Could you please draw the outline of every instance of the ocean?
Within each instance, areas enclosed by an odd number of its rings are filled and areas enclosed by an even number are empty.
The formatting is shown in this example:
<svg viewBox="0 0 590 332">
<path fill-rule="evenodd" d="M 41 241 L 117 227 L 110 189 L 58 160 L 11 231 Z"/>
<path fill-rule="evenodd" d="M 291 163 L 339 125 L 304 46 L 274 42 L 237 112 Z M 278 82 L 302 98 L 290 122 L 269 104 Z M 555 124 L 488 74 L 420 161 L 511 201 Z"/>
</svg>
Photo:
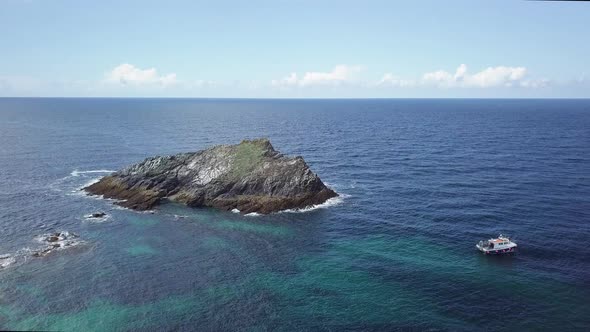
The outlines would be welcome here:
<svg viewBox="0 0 590 332">
<path fill-rule="evenodd" d="M 590 331 L 590 100 L 398 99 L 348 100 L 84 99 L 0 98 L 0 258 L 0 329 L 84 331 L 174 330 L 227 331 L 397 331 Z M 115 206 L 112 201 L 87 196 L 79 189 L 104 175 L 150 156 L 195 151 L 219 144 L 235 144 L 246 138 L 268 137 L 276 149 L 287 155 L 301 155 L 326 184 L 341 194 L 339 198 L 311 209 L 260 216 L 248 216 L 210 209 L 193 209 L 174 204 L 163 205 L 151 213 L 136 212 Z M 41 245 L 39 235 L 65 230 L 79 235 L 79 244 L 38 258 L 29 254 Z M 475 243 L 501 233 L 510 235 L 519 246 L 516 255 L 487 258 L 476 250 Z M 108 217 L 90 221 L 84 215 L 102 210 Z"/>
</svg>

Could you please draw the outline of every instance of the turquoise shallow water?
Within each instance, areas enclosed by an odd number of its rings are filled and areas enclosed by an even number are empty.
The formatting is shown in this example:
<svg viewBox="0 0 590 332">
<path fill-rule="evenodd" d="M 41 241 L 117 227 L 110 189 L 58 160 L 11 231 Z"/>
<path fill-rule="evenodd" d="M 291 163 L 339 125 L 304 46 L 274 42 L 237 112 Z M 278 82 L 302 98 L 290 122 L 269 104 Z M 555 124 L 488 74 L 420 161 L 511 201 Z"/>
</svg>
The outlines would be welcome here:
<svg viewBox="0 0 590 332">
<path fill-rule="evenodd" d="M 16 262 L 0 270 L 0 325 L 1 329 L 81 331 L 127 330 L 404 330 L 561 330 L 584 331 L 590 327 L 589 288 L 590 184 L 590 101 L 558 100 L 282 100 L 0 99 L 0 254 L 12 254 Z M 213 144 L 230 143 L 266 135 L 284 154 L 303 155 L 314 171 L 343 197 L 329 206 L 302 213 L 283 213 L 266 216 L 247 216 L 208 209 L 191 209 L 171 203 L 151 213 L 138 213 L 113 206 L 112 202 L 83 196 L 78 189 L 96 178 L 146 157 L 201 149 Z M 85 244 L 34 259 L 27 256 L 27 249 L 38 246 L 34 236 L 62 229 L 79 234 Z M 474 250 L 475 242 L 503 231 L 516 237 L 520 252 L 510 257 L 484 257 Z M 106 211 L 110 217 L 93 223 L 83 216 L 97 211 Z"/>
</svg>

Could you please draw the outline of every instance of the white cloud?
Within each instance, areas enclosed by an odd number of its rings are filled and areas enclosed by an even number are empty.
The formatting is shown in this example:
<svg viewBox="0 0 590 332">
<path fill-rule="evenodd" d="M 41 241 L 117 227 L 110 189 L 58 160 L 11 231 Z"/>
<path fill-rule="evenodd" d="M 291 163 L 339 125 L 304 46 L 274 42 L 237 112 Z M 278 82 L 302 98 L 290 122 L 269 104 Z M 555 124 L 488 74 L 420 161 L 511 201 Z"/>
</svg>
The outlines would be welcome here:
<svg viewBox="0 0 590 332">
<path fill-rule="evenodd" d="M 556 83 L 544 78 L 536 79 L 531 79 L 527 77 L 527 69 L 524 67 L 514 67 L 502 66 L 490 67 L 473 74 L 469 74 L 467 65 L 461 64 L 454 73 L 443 70 L 428 72 L 422 75 L 420 79 L 406 79 L 398 77 L 391 73 L 384 74 L 380 80 L 376 81 L 372 86 L 381 87 L 418 88 L 423 87 L 456 88 L 487 88 L 510 87 L 533 88 L 543 88 Z"/>
<path fill-rule="evenodd" d="M 338 65 L 328 72 L 306 72 L 301 75 L 294 71 L 281 79 L 271 81 L 271 86 L 280 87 L 336 86 L 340 86 L 345 83 L 365 87 L 386 87 L 409 88 L 433 87 L 446 88 L 483 88 L 506 87 L 538 88 L 547 87 L 551 81 L 544 79 L 528 79 L 526 67 L 517 67 L 503 66 L 489 67 L 473 74 L 468 71 L 467 65 L 462 64 L 453 72 L 442 70 L 424 73 L 419 79 L 412 78 L 408 79 L 397 76 L 392 73 L 385 73 L 377 82 L 371 83 L 355 80 L 355 75 L 361 71 L 363 67 L 357 66 Z"/>
<path fill-rule="evenodd" d="M 297 85 L 298 83 L 297 73 L 293 72 L 290 75 L 279 80 L 273 80 L 271 81 L 271 85 L 276 86 L 282 86 Z"/>
<path fill-rule="evenodd" d="M 461 64 L 456 70 L 454 74 L 441 70 L 424 74 L 422 78 L 422 83 L 426 85 L 434 85 L 440 87 L 476 87 L 483 88 L 494 87 L 529 86 L 524 81 L 527 71 L 526 67 L 509 67 L 503 66 L 489 67 L 472 75 L 468 73 L 467 65 Z"/>
<path fill-rule="evenodd" d="M 106 73 L 102 79 L 86 81 L 63 78 L 47 78 L 0 74 L 0 96 L 259 96 L 283 96 L 312 97 L 335 96 L 391 96 L 397 93 L 401 96 L 438 96 L 442 95 L 471 96 L 581 96 L 588 97 L 590 79 L 585 74 L 570 80 L 550 80 L 540 77 L 530 77 L 527 68 L 520 66 L 497 66 L 470 73 L 466 65 L 462 64 L 453 71 L 439 70 L 412 77 L 402 77 L 389 72 L 369 80 L 365 79 L 365 67 L 345 65 L 338 65 L 327 71 L 292 72 L 281 79 L 270 81 L 271 85 L 279 89 L 268 89 L 269 82 L 246 80 L 221 81 L 197 79 L 178 80 L 175 73 L 161 74 L 154 68 L 142 69 L 130 64 L 121 64 Z M 122 85 L 136 88 L 121 89 Z M 443 90 L 447 88 L 453 89 L 453 92 Z"/>
<path fill-rule="evenodd" d="M 427 73 L 423 75 L 422 80 L 422 82 L 427 84 L 431 83 L 442 86 L 447 85 L 448 85 L 454 82 L 455 80 L 452 74 L 448 72 L 441 70 L 439 70 L 439 71 Z"/>
<path fill-rule="evenodd" d="M 465 64 L 461 64 L 457 69 L 455 74 L 454 77 L 455 80 L 462 80 L 467 72 L 467 67 Z"/>
<path fill-rule="evenodd" d="M 155 68 L 143 69 L 138 68 L 133 65 L 125 63 L 118 66 L 106 74 L 105 81 L 123 85 L 156 85 L 167 86 L 175 84 L 178 82 L 175 73 L 172 73 L 160 76 Z"/>
<path fill-rule="evenodd" d="M 29 92 L 37 90 L 42 87 L 43 83 L 40 80 L 33 77 L 25 76 L 0 76 L 0 93 L 4 94 L 5 93 L 17 92 L 18 93 Z"/>
<path fill-rule="evenodd" d="M 339 85 L 353 80 L 356 73 L 360 72 L 362 68 L 358 66 L 336 65 L 331 72 L 307 72 L 300 77 L 297 73 L 293 72 L 281 79 L 277 80 L 272 80 L 271 83 L 274 86 L 301 86 L 301 87 L 317 85 Z"/>
<path fill-rule="evenodd" d="M 548 87 L 551 83 L 551 81 L 543 78 L 544 79 L 529 80 L 525 80 L 521 82 L 520 81 L 520 86 L 527 88 L 541 88 Z"/>
<path fill-rule="evenodd" d="M 377 82 L 376 86 L 384 86 L 405 87 L 411 87 L 416 86 L 416 82 L 413 80 L 408 80 L 402 79 L 396 76 L 391 73 L 387 73 L 383 75 L 383 77 Z"/>
<path fill-rule="evenodd" d="M 472 76 L 465 76 L 465 83 L 471 86 L 481 87 L 504 86 L 511 86 L 514 84 L 520 84 L 526 74 L 526 68 L 522 67 L 510 67 L 501 66 L 497 67 L 490 67 Z"/>
</svg>

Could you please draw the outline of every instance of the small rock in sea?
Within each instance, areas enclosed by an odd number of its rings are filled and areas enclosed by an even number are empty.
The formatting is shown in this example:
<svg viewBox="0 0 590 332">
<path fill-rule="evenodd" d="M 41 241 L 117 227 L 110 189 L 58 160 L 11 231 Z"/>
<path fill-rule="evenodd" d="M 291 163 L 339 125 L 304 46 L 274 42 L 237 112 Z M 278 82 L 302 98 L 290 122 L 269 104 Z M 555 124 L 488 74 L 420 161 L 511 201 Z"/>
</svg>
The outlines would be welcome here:
<svg viewBox="0 0 590 332">
<path fill-rule="evenodd" d="M 91 214 L 86 218 L 101 218 L 106 216 L 106 213 L 102 212 L 96 212 Z"/>
<path fill-rule="evenodd" d="M 54 248 L 53 246 L 49 246 L 51 247 L 44 248 L 33 252 L 32 255 L 34 257 L 41 257 L 45 256 L 51 252 Z"/>
<path fill-rule="evenodd" d="M 41 245 L 34 249 L 25 248 L 12 254 L 0 254 L 0 269 L 26 261 L 29 256 L 38 258 L 46 256 L 54 251 L 74 247 L 85 244 L 87 242 L 80 240 L 77 234 L 64 231 L 56 232 L 45 234 L 35 237 L 35 240 L 41 243 Z"/>
<path fill-rule="evenodd" d="M 53 236 L 49 236 L 47 239 L 48 242 L 56 242 L 60 240 L 59 237 L 59 236 L 51 235 Z"/>
<path fill-rule="evenodd" d="M 51 252 L 56 249 L 61 249 L 78 245 L 84 243 L 84 241 L 79 240 L 77 234 L 65 231 L 42 235 L 36 239 L 46 245 L 33 251 L 31 254 L 34 257 L 41 257 L 45 256 Z"/>
</svg>

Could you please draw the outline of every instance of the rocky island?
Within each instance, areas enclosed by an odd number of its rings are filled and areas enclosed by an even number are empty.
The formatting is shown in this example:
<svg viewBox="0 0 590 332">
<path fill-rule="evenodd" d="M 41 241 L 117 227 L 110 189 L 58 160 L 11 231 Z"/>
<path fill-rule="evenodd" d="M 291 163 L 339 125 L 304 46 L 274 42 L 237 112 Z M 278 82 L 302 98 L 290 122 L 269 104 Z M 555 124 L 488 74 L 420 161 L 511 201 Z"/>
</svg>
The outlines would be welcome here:
<svg viewBox="0 0 590 332">
<path fill-rule="evenodd" d="M 224 210 L 236 209 L 245 214 L 254 212 L 264 214 L 290 209 L 299 209 L 323 203 L 338 194 L 326 186 L 309 168 L 302 157 L 288 157 L 275 150 L 268 139 L 244 140 L 237 145 L 220 145 L 193 153 L 185 153 L 169 156 L 148 158 L 140 163 L 132 165 L 105 177 L 84 189 L 89 193 L 119 200 L 116 204 L 136 210 L 148 210 L 165 200 L 181 203 L 191 207 L 212 207 Z"/>
</svg>

